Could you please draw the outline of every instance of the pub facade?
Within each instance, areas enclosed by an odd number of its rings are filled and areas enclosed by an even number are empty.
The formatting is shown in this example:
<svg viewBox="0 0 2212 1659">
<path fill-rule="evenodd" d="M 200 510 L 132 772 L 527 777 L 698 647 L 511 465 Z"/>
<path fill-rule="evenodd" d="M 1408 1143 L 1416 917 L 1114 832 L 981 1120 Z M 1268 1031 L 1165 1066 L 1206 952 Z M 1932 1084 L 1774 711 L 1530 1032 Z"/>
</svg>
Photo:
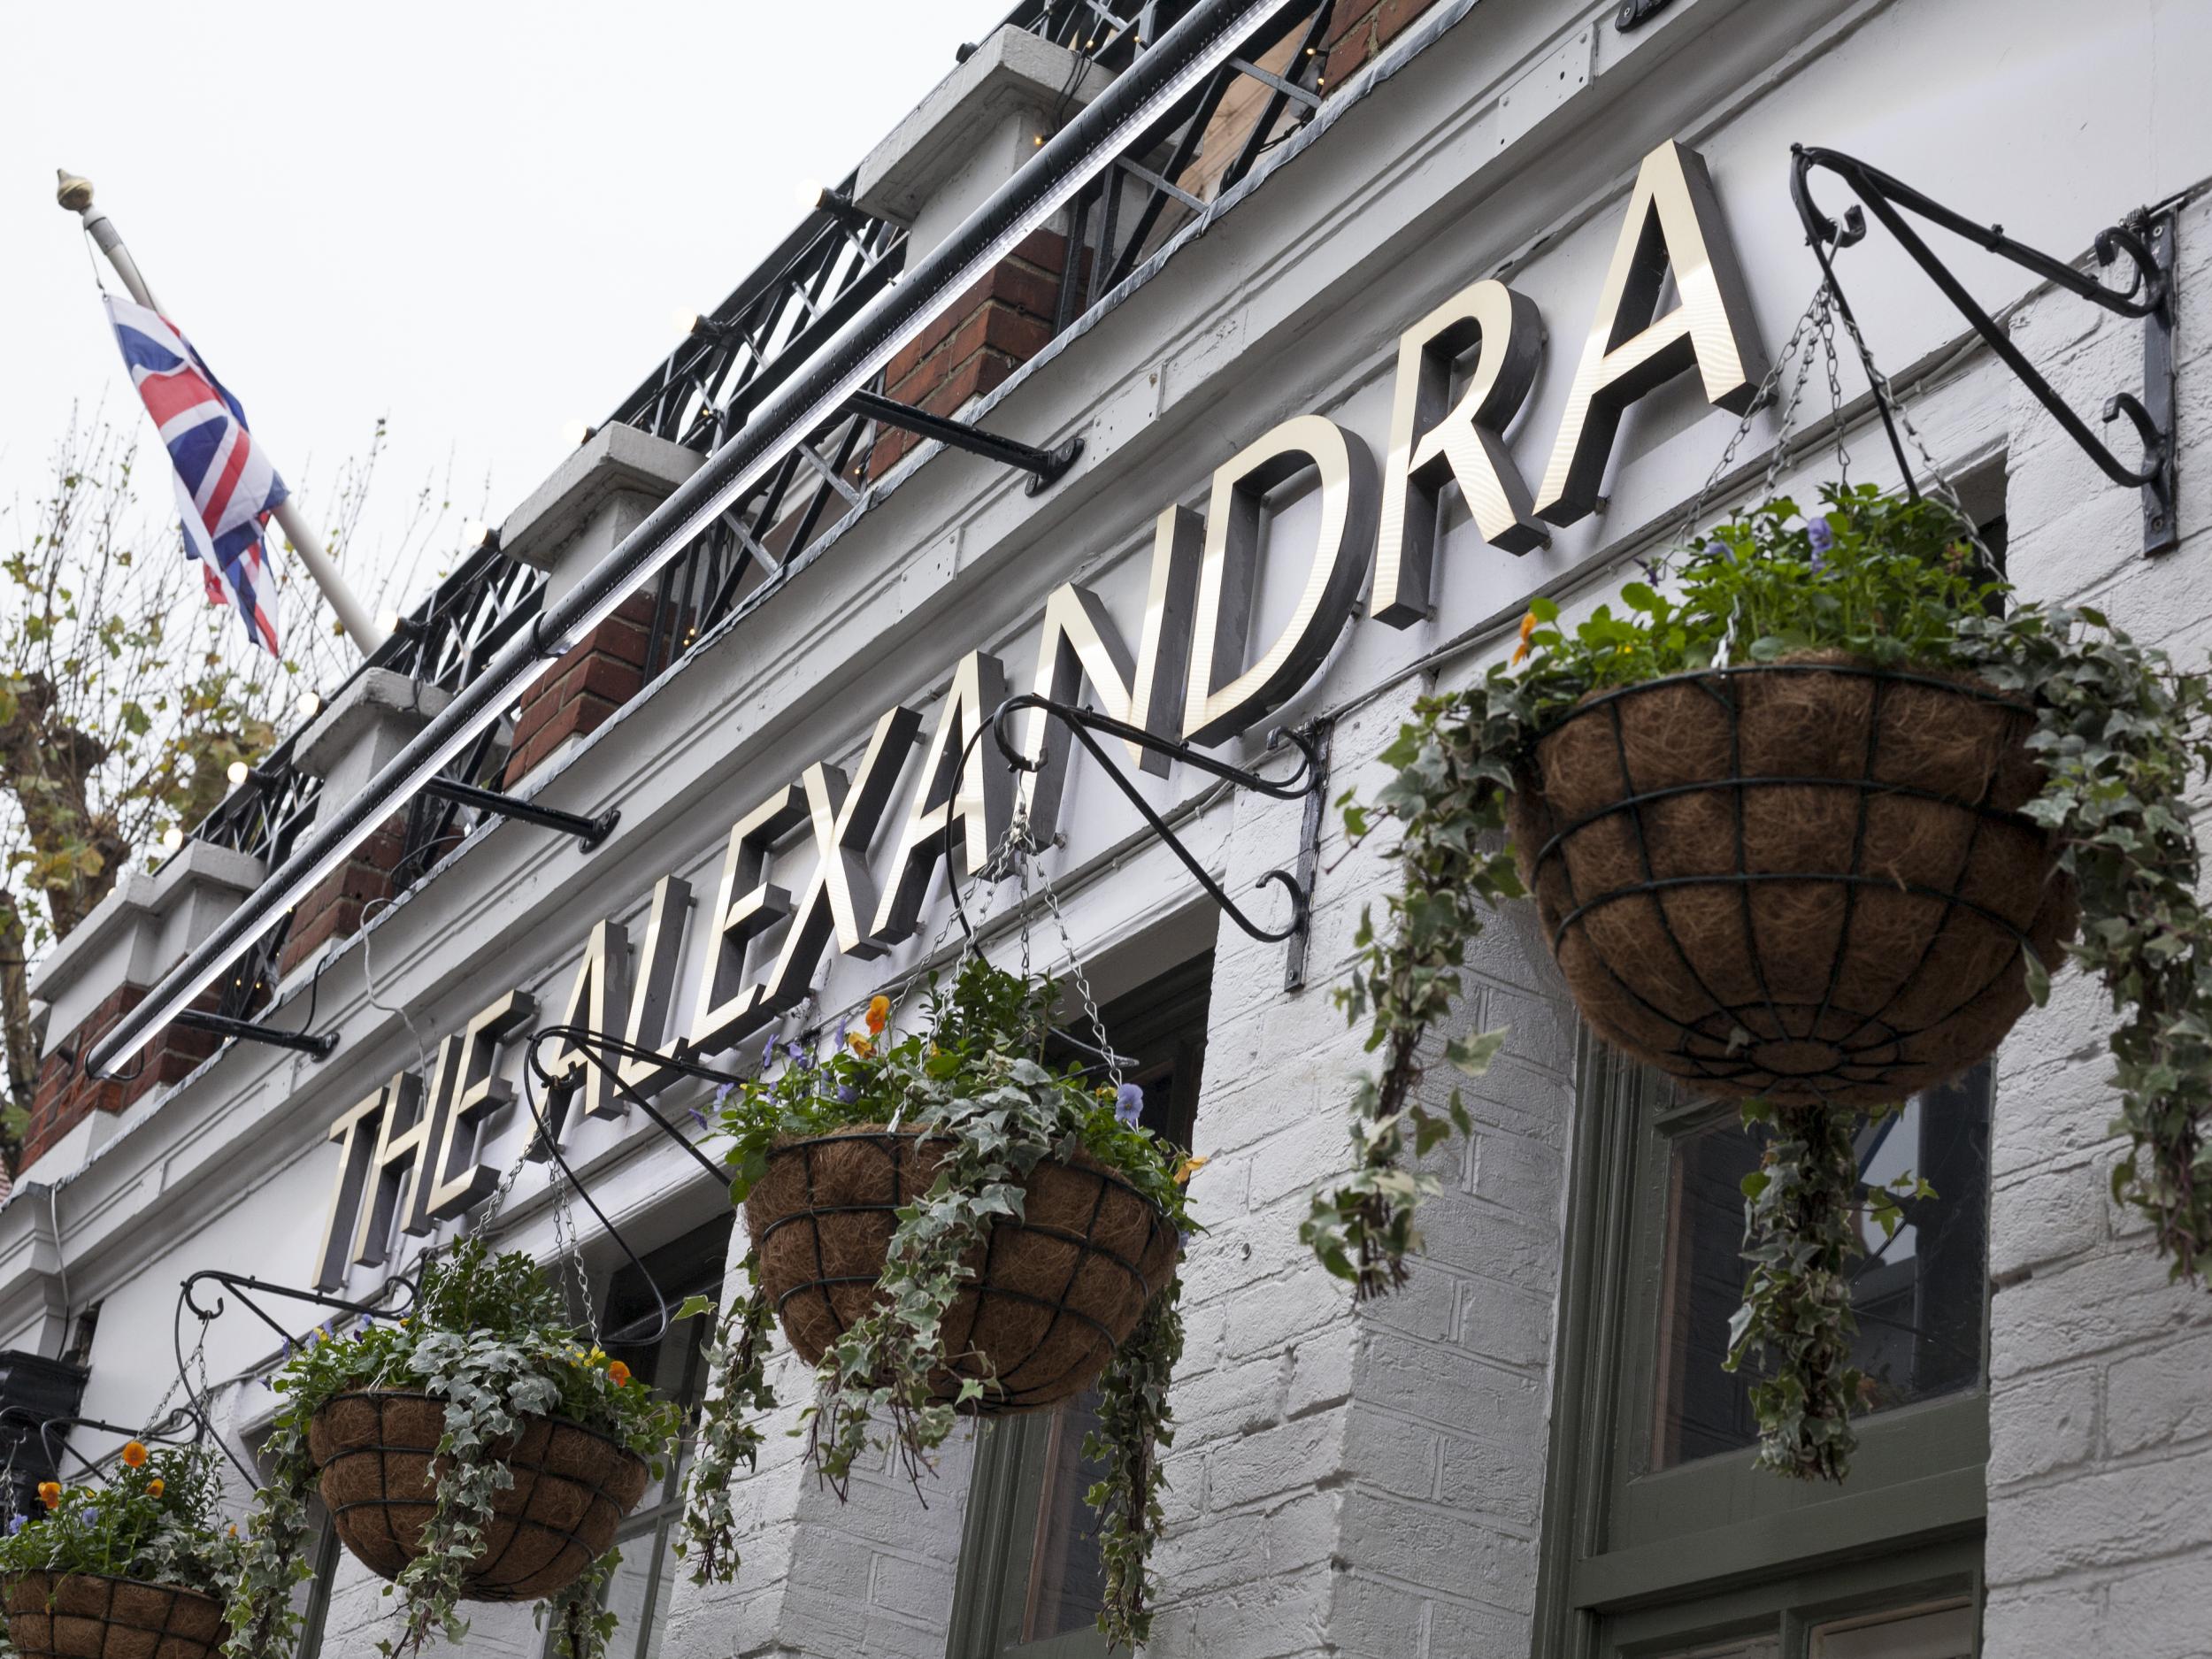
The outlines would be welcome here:
<svg viewBox="0 0 2212 1659">
<path fill-rule="evenodd" d="M 1988 1064 L 1909 1102 L 1863 1175 L 1924 1174 L 1937 1193 L 1852 1287 L 1880 1393 L 1849 1481 L 1794 1484 L 1754 1470 L 1745 1382 L 1720 1367 L 1741 1286 L 1744 1156 L 1732 1110 L 1665 1084 L 1583 1029 L 1532 908 L 1506 906 L 1469 962 L 1450 1036 L 1503 1027 L 1503 1050 L 1463 1092 L 1472 1130 L 1422 1161 L 1439 1183 L 1406 1288 L 1358 1302 L 1300 1239 L 1314 1188 L 1346 1166 L 1353 1079 L 1377 1063 L 1334 998 L 1397 875 L 1386 833 L 1348 839 L 1335 800 L 1377 790 L 1414 703 L 1511 656 L 1535 598 L 1579 615 L 1739 505 L 1834 480 L 1943 481 L 2027 595 L 2088 602 L 2193 668 L 2211 644 L 2212 495 L 2198 380 L 2212 307 L 2212 118 L 2195 92 L 2212 16 L 2153 0 L 2084 10 L 2005 0 L 1297 0 L 1271 5 L 1023 6 L 945 78 L 526 499 L 173 855 L 126 881 L 37 971 L 48 1061 L 0 1239 L 0 1389 L 93 1458 L 185 1403 L 250 1468 L 289 1346 L 372 1305 L 463 1228 L 544 1259 L 639 1379 L 682 1400 L 705 1386 L 698 1320 L 626 1344 L 664 1300 L 723 1297 L 749 1246 L 704 1131 L 717 1085 L 656 1055 L 748 1074 L 780 1048 L 821 1049 L 964 948 L 1067 979 L 1196 1168 L 1152 1652 L 1230 1659 L 1332 1654 L 1870 1659 L 2212 1654 L 2212 1297 L 2169 1276 L 2144 1230 L 2113 1202 L 2106 995 L 2073 972 Z M 886 1458 L 831 1491 L 805 1460 L 806 1368 L 780 1357 L 783 1415 L 734 1490 L 744 1564 L 731 1586 L 698 1586 L 676 1552 L 680 1467 L 622 1525 L 613 1655 L 1048 1659 L 1102 1653 L 1080 1405 L 979 1421 L 915 1482 Z M 2151 207 L 2173 278 L 2170 524 L 2148 536 L 2142 491 L 2114 486 L 1883 227 L 1833 252 L 1859 332 L 1911 419 L 1895 454 L 1850 339 L 1832 397 L 1797 332 L 1823 278 L 1792 189 L 1793 143 L 1853 156 L 2085 272 L 2098 232 Z M 1973 305 L 2077 409 L 2147 387 L 2146 327 L 1958 240 L 1942 249 Z M 303 1653 L 365 1657 L 389 1624 L 382 1584 L 321 1532 Z M 737 469 L 800 387 L 903 304 L 864 382 Z M 137 1030 L 238 917 L 250 941 L 183 1002 L 316 1048 L 170 1020 Z M 674 549 L 572 630 L 541 626 L 640 547 Z M 1079 742 L 1018 695 L 1087 707 L 1162 741 Z M 476 1609 L 471 1651 L 545 1652 L 526 1609 Z M 279 874 L 348 810 L 364 827 L 292 893 Z M 512 700 L 468 713 L 518 641 L 537 654 Z M 614 1034 L 635 1052 L 603 1069 L 568 1037 L 532 1043 L 551 1027 Z M 451 728 L 432 787 L 403 777 L 422 733 Z M 1160 52 L 1193 53 L 1186 79 L 1130 96 Z M 971 248 L 991 255 L 973 280 L 936 280 Z"/>
</svg>

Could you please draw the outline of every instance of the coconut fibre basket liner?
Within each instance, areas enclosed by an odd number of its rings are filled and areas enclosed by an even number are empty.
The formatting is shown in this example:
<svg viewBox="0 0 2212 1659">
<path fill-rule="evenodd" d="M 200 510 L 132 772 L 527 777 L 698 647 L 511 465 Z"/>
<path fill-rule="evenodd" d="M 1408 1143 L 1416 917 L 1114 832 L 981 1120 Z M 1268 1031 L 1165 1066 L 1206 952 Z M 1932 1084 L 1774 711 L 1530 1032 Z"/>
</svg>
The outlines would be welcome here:
<svg viewBox="0 0 2212 1659">
<path fill-rule="evenodd" d="M 2076 921 L 2070 886 L 2058 874 L 2049 836 L 2021 814 L 2042 780 L 2025 746 L 2032 711 L 1970 678 L 1878 669 L 1842 659 L 1810 658 L 1670 677 L 1586 697 L 1540 738 L 1511 805 L 1511 830 L 1544 929 L 1581 1013 L 1602 1037 L 1660 1070 L 1717 1094 L 1793 1102 L 1890 1103 L 1953 1076 L 1989 1055 L 2029 1004 L 2024 950 L 2055 969 Z"/>
<path fill-rule="evenodd" d="M 933 1383 L 938 1398 L 950 1401 L 966 1379 L 985 1382 L 985 1394 L 969 1408 L 989 1415 L 1033 1409 L 1073 1396 L 1091 1385 L 1174 1271 L 1179 1241 L 1161 1211 L 1105 1166 L 1082 1155 L 1074 1163 L 1041 1162 L 1025 1181 L 1024 1218 L 996 1217 L 983 1245 L 967 1258 L 973 1282 L 954 1300 L 941 1325 L 948 1363 Z M 780 1143 L 744 1203 L 749 1231 L 759 1255 L 759 1277 L 795 1351 L 810 1365 L 873 1306 L 898 1209 L 927 1192 L 950 1142 L 867 1125 L 847 1132 Z"/>
<path fill-rule="evenodd" d="M 494 1515 L 461 1594 L 471 1601 L 539 1601 L 567 1586 L 612 1546 L 618 1522 L 641 1498 L 650 1475 L 644 1461 L 608 1437 L 566 1419 L 532 1416 L 514 1440 L 493 1448 L 493 1457 L 512 1471 L 513 1485 L 493 1494 Z M 442 1435 L 445 1403 L 426 1394 L 399 1391 L 339 1394 L 317 1411 L 310 1425 L 309 1446 L 319 1473 L 320 1492 L 339 1537 L 357 1558 L 386 1579 L 395 1578 L 419 1553 L 419 1537 L 434 1508 L 435 1448 Z"/>
<path fill-rule="evenodd" d="M 9 1580 L 4 1592 L 9 1638 L 24 1659 L 65 1655 L 71 1659 L 211 1659 L 228 1636 L 222 1602 L 210 1595 L 181 1586 L 84 1573 L 30 1572 Z"/>
</svg>

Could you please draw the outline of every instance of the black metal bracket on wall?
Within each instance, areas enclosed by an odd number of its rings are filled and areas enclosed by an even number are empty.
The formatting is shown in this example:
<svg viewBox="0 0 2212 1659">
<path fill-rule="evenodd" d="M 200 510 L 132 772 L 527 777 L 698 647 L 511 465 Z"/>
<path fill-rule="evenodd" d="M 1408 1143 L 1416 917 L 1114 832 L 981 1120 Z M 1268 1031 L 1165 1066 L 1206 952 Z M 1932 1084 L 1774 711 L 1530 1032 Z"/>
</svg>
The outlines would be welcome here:
<svg viewBox="0 0 2212 1659">
<path fill-rule="evenodd" d="M 2090 459 L 2116 484 L 2141 490 L 2145 554 L 2172 551 L 2180 540 L 2177 512 L 2176 370 L 2173 345 L 2178 204 L 2139 209 L 2093 239 L 2098 265 L 2108 267 L 2124 253 L 2134 269 L 2128 288 L 2116 290 L 2066 263 L 2005 235 L 2001 227 L 1973 222 L 1882 171 L 1834 150 L 1794 144 L 1791 188 L 1793 201 L 1840 314 L 1855 322 L 1833 270 L 1832 255 L 1865 238 L 1865 212 L 1858 204 L 1848 208 L 1840 224 L 1823 211 L 1812 199 L 1809 177 L 1816 167 L 1836 174 L 1878 219 L 1983 340 Z M 2056 287 L 2116 315 L 2145 322 L 2144 395 L 2117 392 L 2106 401 L 2103 421 L 2126 417 L 2145 448 L 2139 466 L 2123 462 L 2072 409 L 1906 220 L 1906 211 L 2025 268 Z M 1908 490 L 1918 494 L 1886 400 L 1877 402 Z"/>
<path fill-rule="evenodd" d="M 265 1025 L 197 1010 L 188 1010 L 175 1016 L 174 1025 L 208 1032 L 229 1041 L 244 1041 L 305 1053 L 319 1063 L 327 1059 L 339 1043 L 336 1033 L 287 1032 Z"/>
<path fill-rule="evenodd" d="M 989 433 L 972 424 L 941 416 L 874 392 L 856 391 L 849 396 L 846 405 L 852 412 L 885 426 L 892 426 L 1030 473 L 1025 493 L 1033 496 L 1048 488 L 1068 472 L 1084 449 L 1079 436 L 1047 449 Z"/>
<path fill-rule="evenodd" d="M 1182 741 L 1164 738 L 1140 726 L 1032 693 L 1010 697 L 998 708 L 992 723 L 993 736 L 1009 765 L 1021 771 L 1040 772 L 1046 761 L 1025 755 L 1009 727 L 1013 717 L 1026 710 L 1039 710 L 1066 727 L 1213 901 L 1246 935 L 1263 942 L 1291 941 L 1287 989 L 1303 983 L 1305 948 L 1321 818 L 1320 799 L 1326 775 L 1326 725 L 1320 722 L 1298 729 L 1279 728 L 1269 737 L 1271 750 L 1286 743 L 1299 751 L 1302 764 L 1291 777 L 1279 780 L 1222 762 Z M 1278 884 L 1290 895 L 1293 911 L 1289 924 L 1277 930 L 1262 926 L 1248 917 L 1183 842 L 1138 788 L 1108 755 L 1097 734 L 1128 741 L 1241 787 L 1278 799 L 1307 801 L 1296 872 L 1271 869 L 1254 882 L 1255 888 Z"/>
<path fill-rule="evenodd" d="M 445 799 L 497 816 L 515 819 L 577 837 L 581 851 L 592 851 L 611 833 L 621 819 L 618 807 L 592 817 L 564 811 L 438 776 L 422 785 L 422 793 Z"/>
</svg>

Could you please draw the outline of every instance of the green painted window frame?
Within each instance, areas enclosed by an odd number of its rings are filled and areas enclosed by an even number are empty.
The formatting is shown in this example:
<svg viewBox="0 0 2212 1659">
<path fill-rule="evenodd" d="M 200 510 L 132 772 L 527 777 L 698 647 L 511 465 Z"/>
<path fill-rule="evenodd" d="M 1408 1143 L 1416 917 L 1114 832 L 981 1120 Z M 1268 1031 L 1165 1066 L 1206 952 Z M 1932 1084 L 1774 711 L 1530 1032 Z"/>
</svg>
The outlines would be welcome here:
<svg viewBox="0 0 2212 1659">
<path fill-rule="evenodd" d="M 1111 1651 L 1097 1629 L 1087 1627 L 1035 1640 L 1020 1640 L 1026 1617 L 1053 1435 L 1061 1414 L 1056 1410 L 988 1419 L 979 1425 L 949 1630 L 948 1659 L 1107 1659 Z M 1187 1147 L 1202 1085 L 1205 1030 L 1214 957 L 1210 951 L 1179 964 L 1110 1003 L 1099 1014 L 1104 1041 L 1136 1062 L 1132 1076 L 1164 1067 L 1171 1079 L 1162 1123 L 1147 1115 L 1155 1128 Z"/>
<path fill-rule="evenodd" d="M 1988 1437 L 1987 1319 L 1983 1317 L 1981 1386 L 1865 1418 L 1852 1479 L 1840 1492 L 1799 1486 L 1753 1470 L 1747 1449 L 1646 1475 L 1631 1474 L 1631 1453 L 1653 1402 L 1661 1252 L 1652 1249 L 1672 1139 L 1711 1121 L 1710 1109 L 1675 1109 L 1662 1079 L 1582 1034 L 1553 1417 L 1533 1654 L 1540 1659 L 1630 1659 L 1779 1626 L 1783 1659 L 1805 1659 L 1818 1621 L 1908 1601 L 1980 1595 Z"/>
</svg>

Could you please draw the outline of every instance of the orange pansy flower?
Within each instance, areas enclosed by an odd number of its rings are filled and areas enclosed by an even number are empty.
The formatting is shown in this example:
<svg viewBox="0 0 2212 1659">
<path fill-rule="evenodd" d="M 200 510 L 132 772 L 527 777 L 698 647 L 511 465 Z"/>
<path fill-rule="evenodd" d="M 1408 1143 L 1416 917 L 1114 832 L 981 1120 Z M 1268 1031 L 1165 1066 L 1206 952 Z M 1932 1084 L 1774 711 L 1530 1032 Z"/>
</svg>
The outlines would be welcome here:
<svg viewBox="0 0 2212 1659">
<path fill-rule="evenodd" d="M 626 1385 L 632 1374 L 630 1369 L 626 1363 L 618 1359 L 611 1362 L 608 1367 L 608 1375 L 614 1385 L 618 1387 Z"/>
<path fill-rule="evenodd" d="M 58 1508 L 62 1498 L 62 1487 L 58 1481 L 50 1480 L 40 1483 L 37 1491 L 40 1500 L 50 1511 Z"/>
<path fill-rule="evenodd" d="M 1519 629 L 1519 642 L 1511 658 L 1512 664 L 1517 665 L 1530 654 L 1532 636 L 1539 625 L 1539 619 L 1532 609 L 1525 617 Z"/>
<path fill-rule="evenodd" d="M 162 1496 L 165 1489 L 165 1484 L 163 1479 L 157 1476 L 150 1479 L 147 1487 L 148 1495 L 157 1498 Z"/>
<path fill-rule="evenodd" d="M 147 1462 L 150 1455 L 146 1445 L 134 1439 L 126 1444 L 121 1453 L 122 1462 L 130 1468 L 136 1469 L 143 1467 Z"/>
<path fill-rule="evenodd" d="M 880 1034 L 887 1025 L 890 1010 L 890 999 L 886 995 L 876 995 L 868 1004 L 865 1016 L 865 1022 L 870 1033 Z"/>
</svg>

